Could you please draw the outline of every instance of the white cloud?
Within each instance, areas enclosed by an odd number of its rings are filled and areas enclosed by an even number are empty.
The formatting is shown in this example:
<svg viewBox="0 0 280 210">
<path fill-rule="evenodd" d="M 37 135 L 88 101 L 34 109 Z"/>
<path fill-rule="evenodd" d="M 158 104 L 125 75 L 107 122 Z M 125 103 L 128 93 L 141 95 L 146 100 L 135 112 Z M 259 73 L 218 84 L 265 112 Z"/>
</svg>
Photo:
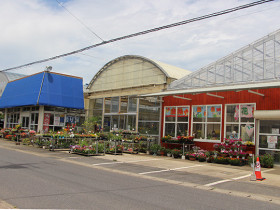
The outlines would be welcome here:
<svg viewBox="0 0 280 210">
<path fill-rule="evenodd" d="M 54 71 L 83 77 L 85 82 L 89 82 L 100 68 L 114 58 L 128 54 L 136 54 L 190 70 L 196 70 L 238 49 L 271 32 L 280 28 L 279 0 L 273 2 L 214 18 L 121 41 L 89 50 L 82 53 L 52 61 L 31 66 L 13 71 L 29 74 L 44 70 L 45 66 L 52 65 Z M 54 1 L 44 0 L 1 0 L 0 15 L 0 23 L 2 30 L 0 34 L 0 54 L 1 58 L 0 69 L 12 67 L 65 53 L 97 43 L 102 42 Z M 121 0 L 64 0 L 62 4 L 92 30 L 105 40 L 180 21 L 252 2 L 248 0 L 211 0 L 143 0 L 139 1 Z"/>
</svg>

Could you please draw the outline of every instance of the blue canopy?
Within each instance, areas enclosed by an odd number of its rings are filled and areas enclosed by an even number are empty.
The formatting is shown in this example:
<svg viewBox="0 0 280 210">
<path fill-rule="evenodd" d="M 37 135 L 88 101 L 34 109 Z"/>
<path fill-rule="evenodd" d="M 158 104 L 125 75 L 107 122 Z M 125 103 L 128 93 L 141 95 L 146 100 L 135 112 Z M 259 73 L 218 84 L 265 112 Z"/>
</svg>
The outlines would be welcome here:
<svg viewBox="0 0 280 210">
<path fill-rule="evenodd" d="M 84 109 L 83 86 L 82 82 L 82 78 L 75 77 L 66 75 L 62 75 L 57 73 L 51 72 L 42 72 L 26 77 L 8 83 L 0 99 L 0 108 L 5 108 L 21 106 L 36 105 L 42 105 L 63 107 L 67 108 Z"/>
</svg>

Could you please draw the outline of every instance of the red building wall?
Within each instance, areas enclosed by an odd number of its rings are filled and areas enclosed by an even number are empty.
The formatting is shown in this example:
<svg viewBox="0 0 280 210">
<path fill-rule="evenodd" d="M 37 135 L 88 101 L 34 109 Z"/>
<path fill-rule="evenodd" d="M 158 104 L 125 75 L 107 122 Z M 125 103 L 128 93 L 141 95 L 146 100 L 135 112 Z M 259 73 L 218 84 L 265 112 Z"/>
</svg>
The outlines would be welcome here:
<svg viewBox="0 0 280 210">
<path fill-rule="evenodd" d="M 224 97 L 224 99 L 206 95 L 206 93 L 195 94 L 191 94 L 177 95 L 179 96 L 192 99 L 191 101 L 177 98 L 175 98 L 172 96 L 167 96 L 163 98 L 162 119 L 161 126 L 162 124 L 161 131 L 161 136 L 163 136 L 164 116 L 164 106 L 181 106 L 188 105 L 190 106 L 189 127 L 189 131 L 191 131 L 191 121 L 192 105 L 207 105 L 222 104 L 222 118 L 221 139 L 225 138 L 224 137 L 224 118 L 225 114 L 224 113 L 226 104 L 251 103 L 256 103 L 256 110 L 280 110 L 280 88 L 270 88 L 268 89 L 263 89 L 253 90 L 253 91 L 264 94 L 266 96 L 262 96 L 251 93 L 246 90 L 240 91 L 215 92 L 211 92 L 211 94 L 216 94 Z M 204 149 L 211 150 L 213 149 L 213 143 L 201 142 L 195 142 L 196 145 Z"/>
</svg>

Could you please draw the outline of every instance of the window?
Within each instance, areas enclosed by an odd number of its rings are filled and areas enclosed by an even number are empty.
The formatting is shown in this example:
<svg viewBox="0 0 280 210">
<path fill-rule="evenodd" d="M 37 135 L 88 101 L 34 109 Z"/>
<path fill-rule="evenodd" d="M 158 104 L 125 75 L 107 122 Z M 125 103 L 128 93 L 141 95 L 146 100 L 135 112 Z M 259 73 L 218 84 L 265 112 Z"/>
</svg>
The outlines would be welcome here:
<svg viewBox="0 0 280 210">
<path fill-rule="evenodd" d="M 7 127 L 13 128 L 17 125 L 19 124 L 19 118 L 20 114 L 18 113 L 8 113 L 7 116 Z"/>
<path fill-rule="evenodd" d="M 137 98 L 135 98 L 129 97 L 128 102 L 128 112 L 136 112 L 137 110 Z"/>
<path fill-rule="evenodd" d="M 158 138 L 159 132 L 160 110 L 160 102 L 156 99 L 158 98 L 151 98 L 150 100 L 146 99 L 139 99 L 139 113 L 138 128 L 138 132 L 143 135 L 148 135 L 157 136 Z"/>
<path fill-rule="evenodd" d="M 260 153 L 261 155 L 267 153 L 271 154 L 274 158 L 274 162 L 279 164 L 280 162 L 280 120 L 260 120 L 259 140 L 259 145 Z"/>
<path fill-rule="evenodd" d="M 91 102 L 93 104 L 92 115 L 92 116 L 97 117 L 101 118 L 100 119 L 100 123 L 99 121 L 100 125 L 101 123 L 103 108 L 103 98 L 98 98 L 100 99 L 92 99 Z"/>
<path fill-rule="evenodd" d="M 187 107 L 165 107 L 165 115 L 164 122 L 165 120 L 164 127 L 164 135 L 169 135 L 173 137 L 182 136 L 188 136 L 189 134 L 188 130 L 189 116 L 189 106 L 185 106 Z"/>
<path fill-rule="evenodd" d="M 111 112 L 114 113 L 118 113 L 119 111 L 119 97 L 112 97 L 111 100 Z"/>
<path fill-rule="evenodd" d="M 38 120 L 39 114 L 37 113 L 31 113 L 31 117 L 30 128 L 32 130 L 37 131 L 38 125 Z"/>
<path fill-rule="evenodd" d="M 222 109 L 221 105 L 206 105 L 202 106 L 193 106 L 192 109 L 192 133 L 195 137 L 196 139 L 209 140 L 213 140 L 213 141 L 222 139 L 221 138 L 221 117 Z"/>
<path fill-rule="evenodd" d="M 120 112 L 123 113 L 127 113 L 128 107 L 128 98 L 126 97 L 121 97 L 121 100 L 120 105 L 121 109 Z"/>
<path fill-rule="evenodd" d="M 226 105 L 226 109 L 225 111 L 226 115 L 225 124 L 226 124 L 225 135 L 226 138 L 240 138 L 244 141 L 250 141 L 254 142 L 254 138 L 255 134 L 254 132 L 255 128 L 255 120 L 253 116 L 255 108 L 255 104 L 232 104 L 230 105 Z"/>
</svg>

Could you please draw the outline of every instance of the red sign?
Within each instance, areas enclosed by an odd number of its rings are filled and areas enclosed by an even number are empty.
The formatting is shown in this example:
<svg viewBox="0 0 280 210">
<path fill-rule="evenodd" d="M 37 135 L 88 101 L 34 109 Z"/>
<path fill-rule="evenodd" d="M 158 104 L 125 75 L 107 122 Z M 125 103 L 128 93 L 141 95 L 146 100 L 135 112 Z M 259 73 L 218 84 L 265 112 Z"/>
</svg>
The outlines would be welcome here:
<svg viewBox="0 0 280 210">
<path fill-rule="evenodd" d="M 43 129 L 43 130 L 46 134 L 49 130 L 50 118 L 51 114 L 49 113 L 44 113 Z"/>
</svg>

